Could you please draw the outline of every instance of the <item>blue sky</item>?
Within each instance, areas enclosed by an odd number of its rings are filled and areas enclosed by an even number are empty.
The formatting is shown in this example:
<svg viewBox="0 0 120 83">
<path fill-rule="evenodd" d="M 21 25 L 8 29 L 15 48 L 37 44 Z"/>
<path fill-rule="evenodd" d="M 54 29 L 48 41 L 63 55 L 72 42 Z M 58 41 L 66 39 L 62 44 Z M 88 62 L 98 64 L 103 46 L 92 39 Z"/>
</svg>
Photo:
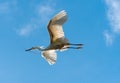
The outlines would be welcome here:
<svg viewBox="0 0 120 83">
<path fill-rule="evenodd" d="M 119 52 L 120 44 L 120 0 L 71 0 L 67 1 L 63 0 L 0 0 L 0 83 L 120 83 L 120 50 Z M 68 16 L 68 20 L 63 26 L 66 37 L 73 43 L 83 43 L 85 48 L 78 50 L 68 50 L 64 52 L 57 52 L 58 56 L 57 61 L 55 65 L 51 66 L 41 57 L 39 52 L 25 52 L 24 50 L 33 46 L 39 45 L 42 46 L 47 46 L 49 43 L 49 37 L 46 26 L 47 26 L 49 20 L 57 13 L 62 10 L 66 10 Z"/>
</svg>

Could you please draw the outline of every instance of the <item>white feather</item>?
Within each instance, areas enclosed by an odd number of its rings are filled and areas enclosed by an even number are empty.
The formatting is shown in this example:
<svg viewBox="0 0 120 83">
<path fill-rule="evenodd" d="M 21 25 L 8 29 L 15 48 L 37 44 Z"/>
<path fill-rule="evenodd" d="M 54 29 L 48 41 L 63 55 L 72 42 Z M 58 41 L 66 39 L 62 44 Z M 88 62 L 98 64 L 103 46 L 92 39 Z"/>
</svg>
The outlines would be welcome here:
<svg viewBox="0 0 120 83">
<path fill-rule="evenodd" d="M 54 41 L 59 38 L 64 37 L 64 34 L 62 26 L 66 21 L 67 19 L 67 12 L 66 14 L 65 10 L 64 10 L 60 12 L 54 16 L 51 20 L 48 25 L 49 25 L 48 28 L 49 34 L 50 32 L 51 41 Z"/>
<path fill-rule="evenodd" d="M 56 54 L 55 50 L 47 50 L 42 52 L 42 57 L 51 65 L 55 64 L 57 58 L 57 54 Z"/>
</svg>

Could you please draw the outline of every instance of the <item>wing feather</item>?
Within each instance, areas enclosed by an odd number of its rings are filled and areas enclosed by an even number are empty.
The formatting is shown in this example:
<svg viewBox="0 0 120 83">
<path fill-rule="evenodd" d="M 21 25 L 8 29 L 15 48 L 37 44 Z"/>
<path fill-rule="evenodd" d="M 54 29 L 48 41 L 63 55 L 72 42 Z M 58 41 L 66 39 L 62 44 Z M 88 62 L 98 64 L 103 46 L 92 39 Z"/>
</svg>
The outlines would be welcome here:
<svg viewBox="0 0 120 83">
<path fill-rule="evenodd" d="M 67 18 L 67 14 L 64 10 L 60 12 L 51 19 L 48 25 L 48 31 L 50 35 L 51 43 L 55 41 L 55 40 L 59 38 L 64 37 L 64 33 L 62 27 L 62 25 L 66 22 Z"/>
<path fill-rule="evenodd" d="M 42 57 L 51 65 L 55 64 L 57 58 L 57 54 L 56 54 L 55 50 L 47 50 L 42 52 Z"/>
</svg>

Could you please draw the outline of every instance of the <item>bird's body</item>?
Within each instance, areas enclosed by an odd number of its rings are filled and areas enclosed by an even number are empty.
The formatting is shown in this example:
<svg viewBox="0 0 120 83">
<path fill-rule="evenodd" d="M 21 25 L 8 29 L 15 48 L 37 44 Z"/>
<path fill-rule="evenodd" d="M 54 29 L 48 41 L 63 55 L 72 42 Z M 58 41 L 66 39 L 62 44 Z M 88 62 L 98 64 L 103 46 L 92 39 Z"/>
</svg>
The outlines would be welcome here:
<svg viewBox="0 0 120 83">
<path fill-rule="evenodd" d="M 73 44 L 69 43 L 68 39 L 66 38 L 65 37 L 62 27 L 62 26 L 67 19 L 67 15 L 65 11 L 64 10 L 60 12 L 56 15 L 49 21 L 48 26 L 47 26 L 50 37 L 50 45 L 48 47 L 44 48 L 43 48 L 40 46 L 36 46 L 26 50 L 27 51 L 28 51 L 32 50 L 37 49 L 43 52 L 42 53 L 43 58 L 45 58 L 49 64 L 54 64 L 56 62 L 57 56 L 56 52 L 54 51 L 59 50 L 63 50 L 68 48 L 72 48 L 77 49 L 81 48 L 82 44 Z M 74 45 L 78 47 L 70 47 L 70 45 Z"/>
</svg>

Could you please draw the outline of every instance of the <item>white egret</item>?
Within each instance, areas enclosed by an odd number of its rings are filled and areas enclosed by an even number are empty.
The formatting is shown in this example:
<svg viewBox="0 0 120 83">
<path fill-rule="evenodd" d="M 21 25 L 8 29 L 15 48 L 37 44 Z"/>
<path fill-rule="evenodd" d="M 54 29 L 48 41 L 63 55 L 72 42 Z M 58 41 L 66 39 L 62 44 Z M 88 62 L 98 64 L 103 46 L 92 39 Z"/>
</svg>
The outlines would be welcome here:
<svg viewBox="0 0 120 83">
<path fill-rule="evenodd" d="M 57 15 L 56 15 L 49 21 L 48 26 L 47 26 L 50 37 L 50 45 L 48 47 L 44 48 L 40 46 L 35 46 L 31 48 L 26 50 L 27 51 L 38 49 L 40 52 L 41 50 L 41 54 L 44 59 L 51 65 L 55 63 L 57 59 L 57 57 L 56 50 L 60 50 L 60 51 L 68 48 L 77 49 L 81 48 L 83 44 L 73 44 L 69 43 L 68 39 L 66 38 L 65 37 L 62 27 L 62 25 L 66 22 L 67 18 L 67 12 L 66 14 L 65 10 L 60 11 Z M 74 46 L 75 47 L 70 47 L 70 46 Z"/>
</svg>

